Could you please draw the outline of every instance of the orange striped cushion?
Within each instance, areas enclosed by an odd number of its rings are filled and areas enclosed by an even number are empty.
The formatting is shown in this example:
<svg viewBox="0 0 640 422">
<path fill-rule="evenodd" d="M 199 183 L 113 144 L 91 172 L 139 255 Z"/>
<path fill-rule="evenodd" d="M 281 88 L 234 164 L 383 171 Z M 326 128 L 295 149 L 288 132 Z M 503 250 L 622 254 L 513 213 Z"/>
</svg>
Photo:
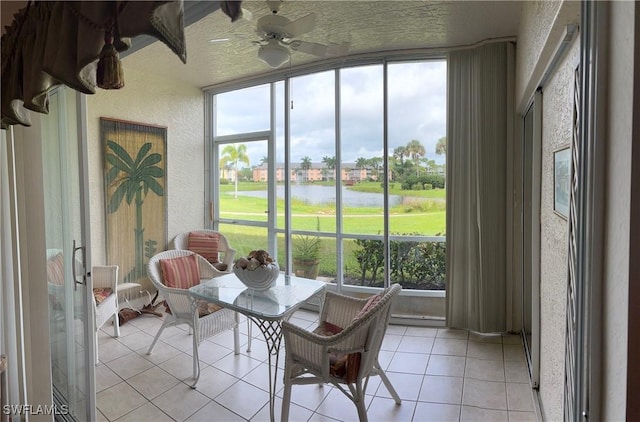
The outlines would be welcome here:
<svg viewBox="0 0 640 422">
<path fill-rule="evenodd" d="M 64 285 L 64 259 L 62 253 L 59 253 L 47 261 L 47 281 L 52 284 L 59 285 Z"/>
<path fill-rule="evenodd" d="M 218 263 L 219 261 L 218 251 L 219 245 L 219 237 L 217 233 L 206 233 L 190 232 L 188 240 L 188 249 L 202 256 L 211 263 Z"/>
<path fill-rule="evenodd" d="M 183 289 L 187 289 L 195 285 L 199 284 L 200 280 L 199 269 L 196 254 L 192 254 L 187 256 L 168 259 L 161 259 L 160 262 L 163 280 L 163 283 L 168 287 Z"/>
</svg>

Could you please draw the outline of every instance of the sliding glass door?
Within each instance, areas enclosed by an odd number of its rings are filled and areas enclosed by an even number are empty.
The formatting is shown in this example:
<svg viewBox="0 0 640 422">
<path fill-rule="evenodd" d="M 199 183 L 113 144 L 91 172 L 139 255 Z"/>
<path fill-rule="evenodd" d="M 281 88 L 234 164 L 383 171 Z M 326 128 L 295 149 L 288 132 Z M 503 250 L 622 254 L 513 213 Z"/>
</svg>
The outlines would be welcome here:
<svg viewBox="0 0 640 422">
<path fill-rule="evenodd" d="M 79 95 L 67 88 L 58 88 L 50 94 L 50 113 L 43 117 L 42 142 L 44 200 L 47 266 L 47 285 L 49 301 L 49 316 L 52 378 L 54 402 L 61 413 L 58 417 L 81 421 L 93 421 L 95 414 L 95 390 L 93 378 L 94 364 L 93 339 L 93 312 L 90 289 L 87 284 L 88 260 L 85 246 L 89 244 L 85 207 L 85 185 L 82 174 L 86 160 L 81 141 L 79 121 Z"/>
<path fill-rule="evenodd" d="M 542 101 L 541 94 L 538 90 L 535 95 L 533 102 L 522 119 L 523 130 L 522 147 L 522 202 L 523 206 L 522 221 L 522 290 L 523 322 L 521 331 L 527 357 L 532 387 L 537 388 L 539 381 L 540 314 L 540 199 L 541 163 L 541 107 Z"/>
</svg>

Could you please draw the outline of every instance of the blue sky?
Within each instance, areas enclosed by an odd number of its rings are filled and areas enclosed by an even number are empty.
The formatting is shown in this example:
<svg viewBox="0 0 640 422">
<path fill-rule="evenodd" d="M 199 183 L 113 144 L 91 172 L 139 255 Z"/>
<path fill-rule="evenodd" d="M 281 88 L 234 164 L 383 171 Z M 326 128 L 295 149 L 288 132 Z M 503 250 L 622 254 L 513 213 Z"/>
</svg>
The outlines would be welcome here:
<svg viewBox="0 0 640 422">
<path fill-rule="evenodd" d="M 388 123 L 390 151 L 415 139 L 419 140 L 425 148 L 427 158 L 443 163 L 445 157 L 435 154 L 435 146 L 439 138 L 446 136 L 446 63 L 442 61 L 391 63 L 388 67 Z M 383 156 L 383 65 L 370 65 L 344 69 L 340 72 L 341 150 L 343 162 L 355 162 L 358 157 L 370 158 Z M 294 107 L 290 110 L 291 126 L 291 160 L 297 162 L 307 155 L 314 163 L 320 163 L 323 156 L 336 156 L 335 143 L 335 71 L 328 71 L 297 77 L 291 80 L 291 97 Z M 217 135 L 244 133 L 269 129 L 269 84 L 217 95 Z M 283 161 L 284 117 L 284 83 L 277 84 L 276 137 L 279 146 L 277 161 Z M 254 145 L 247 144 L 251 165 L 258 165 L 266 152 L 266 143 Z"/>
</svg>

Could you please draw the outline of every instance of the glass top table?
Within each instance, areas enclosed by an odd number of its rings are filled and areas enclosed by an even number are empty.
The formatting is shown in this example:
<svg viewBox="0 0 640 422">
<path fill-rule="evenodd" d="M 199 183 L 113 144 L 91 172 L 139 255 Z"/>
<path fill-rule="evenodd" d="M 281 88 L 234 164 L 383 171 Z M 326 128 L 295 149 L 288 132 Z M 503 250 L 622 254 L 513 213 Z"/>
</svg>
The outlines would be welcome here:
<svg viewBox="0 0 640 422">
<path fill-rule="evenodd" d="M 317 296 L 322 304 L 326 283 L 320 281 L 280 274 L 274 286 L 264 291 L 258 291 L 247 287 L 237 278 L 235 274 L 231 273 L 211 279 L 189 289 L 193 296 L 243 314 L 258 326 L 264 336 L 268 348 L 269 372 L 269 393 L 270 417 L 271 421 L 275 420 L 274 407 L 278 365 L 278 356 L 282 338 L 282 322 L 286 320 L 306 301 Z M 276 359 L 272 366 L 272 358 Z"/>
<path fill-rule="evenodd" d="M 196 297 L 236 311 L 252 317 L 264 320 L 283 320 L 306 301 L 324 290 L 326 283 L 320 281 L 286 275 L 281 273 L 273 287 L 264 291 L 259 291 L 246 287 L 233 273 L 217 277 L 190 288 L 190 292 Z"/>
</svg>

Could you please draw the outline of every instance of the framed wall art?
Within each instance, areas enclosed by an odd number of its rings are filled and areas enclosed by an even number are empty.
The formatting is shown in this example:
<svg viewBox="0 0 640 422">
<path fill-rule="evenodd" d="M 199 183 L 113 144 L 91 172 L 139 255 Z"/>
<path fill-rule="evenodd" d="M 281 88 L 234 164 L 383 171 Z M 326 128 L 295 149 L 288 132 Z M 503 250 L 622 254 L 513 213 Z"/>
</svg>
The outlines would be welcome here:
<svg viewBox="0 0 640 422">
<path fill-rule="evenodd" d="M 138 282 L 147 287 L 146 264 L 151 256 L 164 248 L 167 242 L 166 162 L 167 140 L 167 128 L 165 127 L 105 118 L 100 118 L 101 137 L 104 161 L 104 177 L 106 248 L 107 262 L 112 265 L 119 265 L 120 282 Z"/>
<path fill-rule="evenodd" d="M 564 147 L 564 148 L 554 151 L 553 155 L 554 157 L 554 212 L 564 218 L 568 218 L 569 210 L 570 191 L 571 183 L 571 151 L 570 147 Z"/>
</svg>

